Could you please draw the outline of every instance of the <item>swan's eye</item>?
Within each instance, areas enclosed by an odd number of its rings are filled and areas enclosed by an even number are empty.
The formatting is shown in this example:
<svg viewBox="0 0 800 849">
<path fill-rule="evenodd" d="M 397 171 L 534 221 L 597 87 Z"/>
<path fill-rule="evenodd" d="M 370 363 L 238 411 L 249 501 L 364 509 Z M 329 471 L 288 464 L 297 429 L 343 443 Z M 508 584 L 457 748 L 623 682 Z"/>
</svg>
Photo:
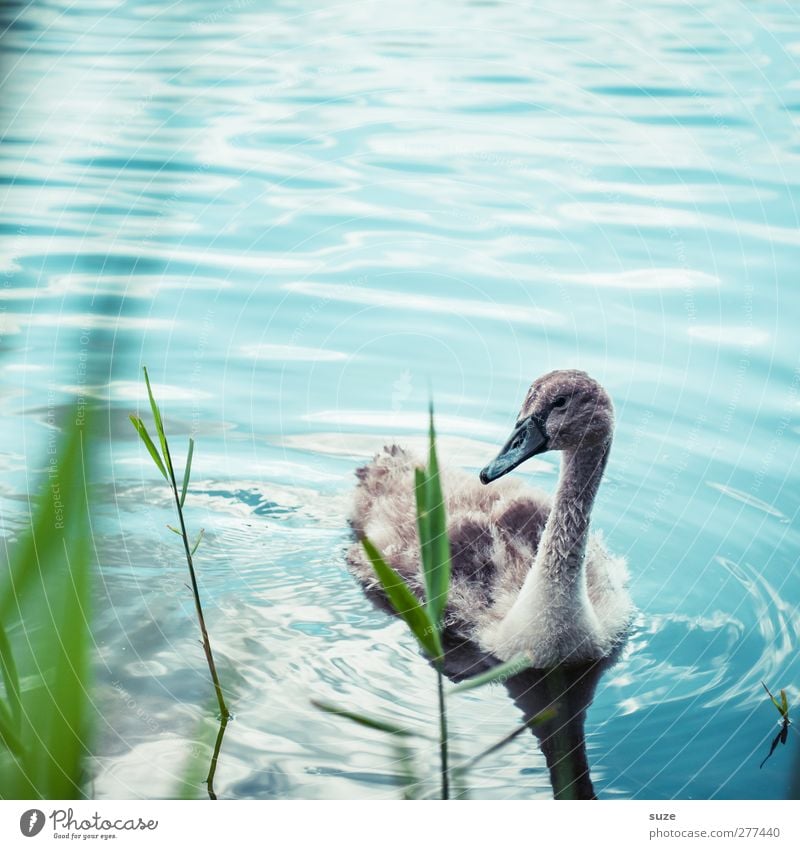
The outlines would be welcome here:
<svg viewBox="0 0 800 849">
<path fill-rule="evenodd" d="M 563 396 L 559 396 L 554 400 L 553 405 L 552 403 L 553 408 L 562 408 L 567 404 L 567 399 Z"/>
</svg>

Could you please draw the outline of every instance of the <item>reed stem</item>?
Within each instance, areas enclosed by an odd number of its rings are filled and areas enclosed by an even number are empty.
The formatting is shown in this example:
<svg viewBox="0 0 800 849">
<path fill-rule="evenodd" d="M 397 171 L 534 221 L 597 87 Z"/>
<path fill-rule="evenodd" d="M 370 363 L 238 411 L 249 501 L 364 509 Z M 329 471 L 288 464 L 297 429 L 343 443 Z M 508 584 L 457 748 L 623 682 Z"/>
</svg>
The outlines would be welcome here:
<svg viewBox="0 0 800 849">
<path fill-rule="evenodd" d="M 191 582 L 196 611 L 201 632 L 203 647 L 212 679 L 222 719 L 227 721 L 231 715 L 224 700 L 221 685 L 219 680 L 206 626 L 187 532 L 169 448 L 165 438 L 164 445 L 167 464 L 167 468 L 179 518 L 181 535 L 184 545 Z"/>
<path fill-rule="evenodd" d="M 221 747 L 225 733 L 230 717 L 230 715 L 222 715 L 220 724 L 206 780 L 208 796 L 212 800 L 217 800 L 217 796 L 214 787 L 214 781 Z"/>
<path fill-rule="evenodd" d="M 448 735 L 446 709 L 443 680 L 443 675 L 440 662 L 436 667 L 437 675 L 437 685 L 439 705 L 440 743 L 441 794 L 442 800 L 447 800 L 450 798 L 449 794 Z"/>
</svg>

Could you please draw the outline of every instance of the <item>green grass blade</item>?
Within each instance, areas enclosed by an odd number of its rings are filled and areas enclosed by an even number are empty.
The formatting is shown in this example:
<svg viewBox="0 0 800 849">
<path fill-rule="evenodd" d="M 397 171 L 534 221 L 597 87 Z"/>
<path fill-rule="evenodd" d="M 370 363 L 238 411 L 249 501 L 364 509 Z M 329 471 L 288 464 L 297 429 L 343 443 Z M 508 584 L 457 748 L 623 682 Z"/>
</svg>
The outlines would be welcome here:
<svg viewBox="0 0 800 849">
<path fill-rule="evenodd" d="M 485 685 L 493 682 L 504 681 L 508 679 L 530 667 L 530 661 L 524 657 L 518 657 L 506 662 L 502 663 L 483 673 L 475 677 L 462 682 L 451 690 L 450 694 L 458 693 L 468 691 Z"/>
<path fill-rule="evenodd" d="M 0 702 L 0 742 L 13 754 L 21 759 L 25 757 L 25 750 L 19 738 L 14 730 L 15 723 L 4 704 Z"/>
<path fill-rule="evenodd" d="M 5 687 L 13 729 L 19 730 L 21 718 L 21 710 L 19 678 L 10 643 L 4 628 L 2 621 L 0 621 L 0 669 Z"/>
<path fill-rule="evenodd" d="M 419 792 L 423 785 L 422 781 L 416 771 L 414 760 L 414 754 L 410 747 L 398 739 L 394 744 L 393 749 L 394 759 L 398 769 L 399 783 L 403 789 L 402 796 L 403 800 L 414 800 L 419 798 Z"/>
<path fill-rule="evenodd" d="M 342 708 L 327 702 L 312 699 L 311 704 L 318 709 L 329 714 L 345 718 L 362 726 L 401 737 L 413 737 L 418 736 L 413 732 L 396 724 Z"/>
<path fill-rule="evenodd" d="M 160 411 L 153 394 L 147 369 L 145 366 L 143 369 L 145 378 L 147 391 L 156 429 L 160 444 L 165 466 L 171 477 L 175 475 L 172 466 L 165 433 L 163 422 Z"/>
<path fill-rule="evenodd" d="M 185 467 L 180 500 L 180 506 L 183 507 L 187 492 L 190 477 L 194 446 L 194 440 L 190 438 L 187 458 Z"/>
<path fill-rule="evenodd" d="M 781 689 L 780 693 L 781 699 L 781 712 L 784 717 L 788 716 L 788 700 L 785 689 Z"/>
<path fill-rule="evenodd" d="M 762 680 L 762 686 L 767 693 L 771 701 L 777 710 L 783 715 L 782 705 L 773 695 L 768 688 Z"/>
<path fill-rule="evenodd" d="M 427 606 L 432 622 L 441 625 L 448 597 L 451 567 L 451 556 L 444 499 L 441 484 L 436 448 L 436 439 L 433 416 L 433 404 L 430 408 L 429 446 L 429 462 L 426 474 L 426 495 L 429 560 L 425 573 Z"/>
<path fill-rule="evenodd" d="M 199 532 L 196 540 L 191 550 L 191 556 L 193 556 L 197 550 L 203 538 L 204 534 L 204 530 L 202 527 Z"/>
<path fill-rule="evenodd" d="M 143 367 L 148 396 L 161 447 L 162 455 L 166 472 L 165 476 L 174 496 L 189 570 L 198 621 L 201 633 L 204 651 L 215 690 L 222 717 L 229 717 L 230 713 L 225 703 L 214 660 L 206 625 L 192 559 L 192 554 L 197 548 L 202 537 L 202 530 L 191 551 L 182 509 L 190 476 L 194 442 L 190 439 L 189 449 L 183 482 L 183 496 L 179 494 L 177 482 L 161 414 L 153 393 L 147 368 Z"/>
<path fill-rule="evenodd" d="M 89 520 L 90 457 L 84 451 L 92 446 L 90 431 L 75 425 L 75 410 L 68 414 L 38 501 L 27 530 L 11 553 L 8 573 L 0 578 L 1 597 L 12 597 L 10 618 L 3 621 L 20 627 L 7 630 L 19 676 L 27 685 L 19 691 L 22 713 L 21 728 L 14 741 L 4 730 L 4 739 L 23 748 L 23 753 L 15 763 L 0 766 L 0 798 L 34 798 L 57 799 L 80 798 L 84 793 L 84 759 L 88 753 L 92 706 L 89 699 L 91 634 L 89 628 L 92 529 Z"/>
<path fill-rule="evenodd" d="M 147 449 L 159 470 L 165 479 L 169 480 L 166 469 L 151 438 L 148 433 L 143 421 L 138 417 L 131 415 L 129 417 L 133 425 Z"/>
<path fill-rule="evenodd" d="M 381 554 L 368 538 L 363 538 L 362 544 L 391 605 L 400 617 L 405 621 L 423 649 L 431 659 L 439 659 L 443 653 L 438 629 L 431 621 L 429 615 L 405 583 L 400 575 L 386 563 Z"/>
<path fill-rule="evenodd" d="M 35 560 L 38 550 L 46 555 L 50 550 L 49 539 L 42 540 L 38 546 L 34 546 L 34 540 L 30 534 L 26 533 L 19 541 L 13 554 L 9 559 L 7 570 L 4 576 L 6 580 L 0 580 L 0 621 L 5 622 L 13 616 L 17 618 L 19 611 L 19 600 L 25 593 L 30 585 L 34 582 L 36 574 Z"/>
<path fill-rule="evenodd" d="M 52 504 L 52 491 L 43 481 L 37 499 L 33 500 L 30 509 L 27 531 L 21 535 L 18 542 L 9 555 L 6 568 L 0 571 L 0 621 L 6 623 L 23 618 L 22 600 L 42 578 L 40 564 L 53 561 L 62 555 L 60 536 L 55 526 L 57 520 L 53 509 L 50 510 L 51 524 L 45 533 L 35 534 L 32 531 L 37 524 L 41 524 L 41 514 L 48 504 Z"/>
<path fill-rule="evenodd" d="M 55 630 L 58 635 L 58 647 L 54 652 L 56 663 L 53 688 L 54 700 L 48 730 L 47 756 L 57 768 L 51 772 L 51 780 L 66 793 L 82 796 L 83 771 L 82 766 L 83 758 L 89 754 L 87 724 L 90 670 L 90 640 L 89 621 L 90 609 L 89 536 L 84 540 L 76 539 L 64 547 L 64 561 L 69 570 L 71 579 L 60 607 L 54 611 L 56 618 Z M 59 778 L 58 771 L 64 776 Z"/>
<path fill-rule="evenodd" d="M 427 477 L 425 469 L 417 467 L 415 471 L 415 492 L 416 510 L 422 568 L 422 572 L 425 577 L 427 594 L 427 577 L 432 568 L 431 557 L 429 518 L 427 499 Z"/>
<path fill-rule="evenodd" d="M 59 468 L 62 483 L 72 502 L 69 516 L 65 518 L 60 557 L 55 563 L 42 564 L 48 571 L 57 569 L 65 576 L 60 591 L 52 584 L 44 589 L 51 617 L 45 657 L 55 666 L 48 689 L 49 703 L 46 716 L 35 719 L 43 744 L 37 755 L 39 770 L 46 774 L 46 798 L 82 796 L 83 758 L 89 753 L 88 736 L 90 661 L 90 584 L 91 570 L 88 475 L 89 460 L 84 451 L 84 434 L 78 427 L 66 431 Z M 40 525 L 35 529 L 38 534 L 47 533 Z M 85 436 L 91 437 L 88 427 Z"/>
</svg>

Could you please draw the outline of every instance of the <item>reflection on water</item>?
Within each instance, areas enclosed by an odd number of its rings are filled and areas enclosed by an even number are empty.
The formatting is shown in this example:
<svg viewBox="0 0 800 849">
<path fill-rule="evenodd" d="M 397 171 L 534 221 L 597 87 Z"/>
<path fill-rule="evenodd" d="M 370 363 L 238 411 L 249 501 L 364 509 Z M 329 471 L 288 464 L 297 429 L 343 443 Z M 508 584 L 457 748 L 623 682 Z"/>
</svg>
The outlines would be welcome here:
<svg viewBox="0 0 800 849">
<path fill-rule="evenodd" d="M 760 770 L 772 756 L 779 743 L 785 745 L 787 741 L 789 731 L 791 724 L 788 718 L 784 718 L 781 722 L 779 730 L 771 742 L 768 754 L 759 766 Z"/>
<path fill-rule="evenodd" d="M 35 472 L 45 469 L 50 415 L 82 394 L 104 407 L 106 476 L 93 526 L 100 563 L 96 610 L 97 749 L 90 765 L 93 793 L 101 798 L 173 796 L 195 745 L 193 730 L 207 713 L 208 686 L 183 571 L 167 529 L 169 500 L 126 418 L 141 407 L 141 364 L 161 387 L 168 430 L 197 440 L 186 518 L 207 531 L 197 562 L 210 631 L 236 720 L 228 726 L 213 783 L 218 798 L 387 798 L 402 784 L 393 753 L 370 732 L 318 714 L 310 699 L 355 705 L 423 732 L 436 720 L 429 672 L 401 624 L 369 606 L 345 567 L 347 501 L 355 468 L 385 441 L 422 442 L 430 386 L 435 395 L 443 461 L 479 468 L 508 431 L 519 398 L 535 376 L 553 368 L 584 367 L 610 390 L 618 412 L 615 445 L 592 518 L 612 550 L 628 557 L 639 620 L 616 664 L 569 685 L 531 679 L 511 696 L 494 686 L 453 699 L 454 748 L 465 758 L 483 751 L 547 699 L 569 703 L 564 727 L 537 728 L 545 755 L 526 732 L 470 772 L 471 793 L 478 798 L 547 798 L 569 785 L 605 798 L 773 798 L 787 793 L 795 734 L 760 769 L 776 720 L 761 680 L 800 701 L 797 487 L 800 381 L 797 341 L 798 41 L 795 12 L 782 2 L 677 4 L 660 0 L 631 4 L 589 2 L 406 4 L 255 3 L 101 4 L 45 0 L 0 6 L 3 41 L 0 171 L 0 424 L 0 533 L 13 538 L 22 526 Z M 87 380 L 82 339 L 109 332 L 104 372 Z M 533 484 L 552 491 L 556 467 L 546 462 L 526 467 Z M 550 773 L 564 751 L 582 753 L 567 777 Z"/>
<path fill-rule="evenodd" d="M 758 769 L 761 769 L 774 753 L 779 743 L 785 745 L 789 735 L 789 731 L 792 726 L 790 715 L 788 696 L 785 689 L 780 689 L 779 694 L 780 698 L 776 698 L 770 691 L 766 684 L 762 683 L 764 690 L 781 717 L 780 724 L 780 729 L 771 742 L 769 751 L 767 755 L 761 763 Z M 790 798 L 796 798 L 793 794 Z"/>
<path fill-rule="evenodd" d="M 527 723 L 548 708 L 553 708 L 553 718 L 532 726 L 532 731 L 538 739 L 549 771 L 555 799 L 592 799 L 597 798 L 592 782 L 586 748 L 585 727 L 587 712 L 591 705 L 597 685 L 608 662 L 598 662 L 590 665 L 563 667 L 546 671 L 534 671 L 517 676 L 505 685 Z"/>
<path fill-rule="evenodd" d="M 514 704 L 522 714 L 523 727 L 529 727 L 537 740 L 548 770 L 554 799 L 597 799 L 592 781 L 586 746 L 585 721 L 601 676 L 616 662 L 622 649 L 621 645 L 611 657 L 591 663 L 563 665 L 549 670 L 528 669 L 506 680 L 503 685 Z M 445 673 L 452 681 L 459 682 L 495 665 L 497 660 L 456 635 L 445 635 Z"/>
</svg>

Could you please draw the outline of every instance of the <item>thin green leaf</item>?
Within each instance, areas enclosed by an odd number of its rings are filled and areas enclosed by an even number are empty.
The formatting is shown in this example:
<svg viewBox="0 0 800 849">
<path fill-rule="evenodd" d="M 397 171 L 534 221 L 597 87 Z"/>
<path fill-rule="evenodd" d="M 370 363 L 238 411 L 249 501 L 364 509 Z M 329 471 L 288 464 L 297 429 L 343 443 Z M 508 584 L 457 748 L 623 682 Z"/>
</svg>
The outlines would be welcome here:
<svg viewBox="0 0 800 849">
<path fill-rule="evenodd" d="M 16 730 L 19 730 L 22 712 L 21 708 L 19 678 L 10 643 L 4 628 L 2 621 L 0 621 L 0 669 L 5 686 L 6 696 L 10 709 L 10 717 Z"/>
<path fill-rule="evenodd" d="M 329 714 L 342 717 L 362 726 L 401 737 L 413 737 L 417 736 L 414 732 L 390 722 L 345 709 L 327 702 L 312 699 L 311 704 L 318 709 Z"/>
<path fill-rule="evenodd" d="M 180 506 L 183 507 L 187 492 L 190 477 L 192 460 L 194 448 L 194 440 L 190 438 L 187 458 L 185 467 L 180 500 Z"/>
<path fill-rule="evenodd" d="M 773 695 L 768 688 L 762 680 L 762 687 L 764 688 L 773 704 L 779 712 L 783 715 L 782 705 Z"/>
<path fill-rule="evenodd" d="M 37 577 L 37 554 L 43 558 L 50 556 L 53 545 L 54 535 L 47 535 L 42 539 L 34 540 L 28 529 L 22 536 L 10 555 L 5 575 L 0 572 L 0 606 L 0 621 L 5 622 L 22 616 L 21 600 L 30 587 L 34 585 Z"/>
<path fill-rule="evenodd" d="M 202 530 L 196 541 L 192 551 L 188 550 L 188 537 L 185 533 L 182 509 L 183 500 L 179 494 L 175 473 L 160 411 L 153 394 L 147 367 L 143 367 L 149 400 L 160 442 L 167 474 L 165 475 L 175 497 L 177 511 L 181 520 L 182 535 L 186 549 L 187 564 L 192 580 L 192 591 L 194 596 L 196 611 L 201 632 L 204 651 L 215 690 L 222 717 L 229 717 L 230 713 L 225 703 L 214 660 L 206 627 L 191 556 L 196 549 L 202 537 Z M 184 499 L 189 478 L 194 442 L 190 440 L 189 452 L 183 482 L 183 497 Z"/>
<path fill-rule="evenodd" d="M 204 534 L 204 530 L 202 527 L 199 532 L 196 540 L 190 552 L 192 556 L 193 556 L 198 548 L 200 543 L 203 538 Z"/>
<path fill-rule="evenodd" d="M 781 699 L 781 711 L 784 717 L 788 715 L 788 699 L 785 690 L 781 689 L 780 693 Z"/>
<path fill-rule="evenodd" d="M 180 530 L 171 525 L 167 524 L 166 523 L 166 527 L 172 532 L 177 535 L 182 537 L 182 534 Z"/>
<path fill-rule="evenodd" d="M 462 682 L 454 688 L 450 690 L 450 694 L 458 693 L 468 691 L 496 681 L 504 681 L 523 671 L 531 666 L 530 661 L 526 658 L 521 656 L 500 664 L 485 672 L 475 677 Z"/>
<path fill-rule="evenodd" d="M 157 433 L 162 450 L 162 454 L 166 468 L 169 472 L 171 477 L 175 477 L 168 448 L 163 422 L 159 408 L 153 394 L 148 373 L 147 368 L 143 367 L 148 395 Z"/>
<path fill-rule="evenodd" d="M 430 411 L 429 440 L 429 461 L 425 476 L 426 486 L 427 527 L 428 537 L 427 541 L 428 555 L 427 563 L 423 560 L 426 590 L 427 608 L 433 623 L 441 625 L 448 598 L 451 568 L 451 556 L 446 514 L 436 449 L 436 439 L 433 414 L 433 406 L 431 402 Z"/>
<path fill-rule="evenodd" d="M 423 574 L 427 575 L 431 569 L 430 558 L 431 554 L 429 542 L 430 538 L 429 525 L 429 517 L 427 499 L 427 476 L 424 468 L 418 467 L 415 470 L 415 493 L 417 524 L 419 536 L 420 550 Z"/>
<path fill-rule="evenodd" d="M 63 775 L 58 780 L 51 765 L 53 783 L 62 787 L 61 791 L 80 795 L 84 779 L 82 763 L 89 750 L 89 697 L 91 673 L 89 623 L 91 615 L 90 586 L 90 538 L 87 533 L 86 539 L 76 539 L 64 544 L 64 561 L 71 576 L 63 597 L 54 604 L 58 647 L 50 656 L 56 658 L 53 691 L 55 704 L 50 708 L 54 715 L 49 725 L 46 755 Z M 85 502 L 81 507 L 81 523 L 87 523 L 89 509 Z"/>
<path fill-rule="evenodd" d="M 402 798 L 406 800 L 414 800 L 419 798 L 419 790 L 423 784 L 415 769 L 414 756 L 413 751 L 403 740 L 395 739 L 393 747 L 394 760 L 397 765 L 399 774 L 399 782 L 403 789 Z"/>
<path fill-rule="evenodd" d="M 134 427 L 145 445 L 153 460 L 165 479 L 169 480 L 166 469 L 151 438 L 148 433 L 143 421 L 137 416 L 131 415 L 129 417 Z"/>
<path fill-rule="evenodd" d="M 427 477 L 423 468 L 417 467 L 414 471 L 414 496 L 416 500 L 417 508 L 417 527 L 419 530 L 419 539 L 423 562 L 423 567 L 428 554 L 427 542 L 430 536 L 428 529 L 428 482 Z"/>
<path fill-rule="evenodd" d="M 13 730 L 14 722 L 11 717 L 8 710 L 4 704 L 0 701 L 0 742 L 6 746 L 15 756 L 22 758 L 25 754 L 25 750 L 19 738 Z"/>
<path fill-rule="evenodd" d="M 29 569 L 33 577 L 17 582 L 16 578 L 25 574 L 13 564 L 9 572 L 16 601 L 11 620 L 24 620 L 27 639 L 14 645 L 14 659 L 26 688 L 20 694 L 23 711 L 18 741 L 13 740 L 4 729 L 4 740 L 24 745 L 24 756 L 7 772 L 0 770 L 0 796 L 7 798 L 67 799 L 82 796 L 85 779 L 84 760 L 89 751 L 92 708 L 89 699 L 91 673 L 89 624 L 91 613 L 91 541 L 89 487 L 92 479 L 91 452 L 93 444 L 88 415 L 83 428 L 75 424 L 75 411 L 68 412 L 54 455 L 56 462 L 48 472 L 41 497 L 25 534 L 12 554 L 12 562 L 23 556 L 30 556 Z M 62 493 L 70 493 L 69 503 L 62 506 L 51 495 L 49 480 L 56 480 Z"/>
<path fill-rule="evenodd" d="M 368 538 L 363 538 L 362 544 L 392 606 L 401 618 L 405 621 L 423 649 L 432 660 L 440 659 L 443 654 L 441 642 L 438 628 L 432 623 L 427 612 L 405 583 L 400 575 L 386 563 L 381 554 Z"/>
</svg>

